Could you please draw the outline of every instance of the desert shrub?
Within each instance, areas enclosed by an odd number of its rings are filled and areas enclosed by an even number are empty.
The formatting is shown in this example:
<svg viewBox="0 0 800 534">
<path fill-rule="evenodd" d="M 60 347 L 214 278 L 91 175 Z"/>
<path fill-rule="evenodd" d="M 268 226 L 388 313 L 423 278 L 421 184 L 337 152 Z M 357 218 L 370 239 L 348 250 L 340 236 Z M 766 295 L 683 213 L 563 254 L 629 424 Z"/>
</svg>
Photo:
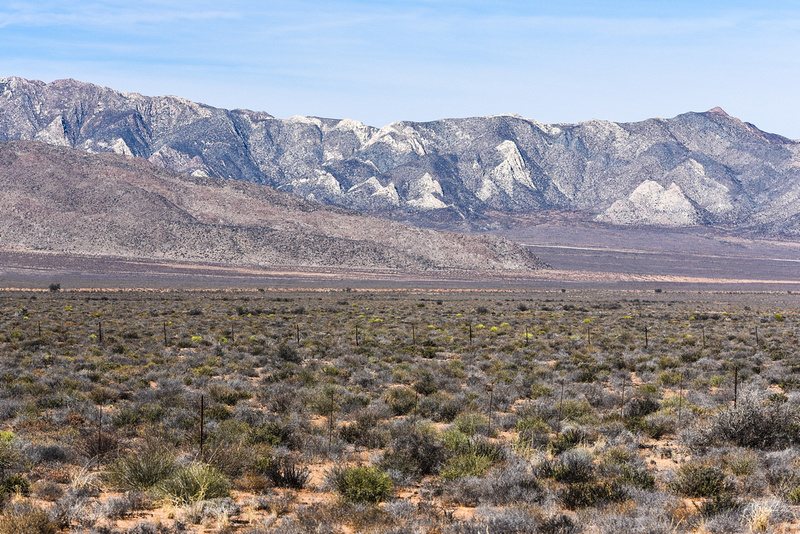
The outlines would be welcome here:
<svg viewBox="0 0 800 534">
<path fill-rule="evenodd" d="M 788 480 L 782 481 L 784 488 L 779 488 L 788 502 L 795 505 L 800 505 L 800 485 L 798 485 L 799 481 L 796 479 L 799 477 L 792 477 L 795 479 L 793 484 Z"/>
<path fill-rule="evenodd" d="M 771 526 L 775 523 L 786 521 L 793 521 L 794 515 L 788 507 L 777 499 L 772 498 L 764 500 L 754 501 L 744 506 L 742 513 L 742 522 L 748 527 L 751 532 L 772 532 Z"/>
<path fill-rule="evenodd" d="M 241 509 L 231 498 L 215 498 L 199 501 L 183 507 L 183 516 L 184 520 L 192 524 L 200 524 L 207 521 L 215 521 L 219 527 L 220 532 L 232 532 L 231 518 L 239 514 Z"/>
<path fill-rule="evenodd" d="M 488 420 L 485 415 L 474 413 L 464 413 L 457 416 L 453 422 L 454 427 L 459 431 L 468 436 L 472 436 L 479 432 L 486 433 L 488 424 Z"/>
<path fill-rule="evenodd" d="M 225 475 L 232 478 L 239 476 L 244 473 L 252 462 L 252 457 L 253 449 L 238 442 L 231 442 L 223 437 L 218 437 L 204 453 L 203 460 L 206 464 L 213 466 Z"/>
<path fill-rule="evenodd" d="M 549 441 L 550 428 L 539 416 L 525 416 L 517 420 L 516 425 L 516 429 L 519 434 L 519 442 L 527 446 L 538 448 L 545 446 Z"/>
<path fill-rule="evenodd" d="M 277 446 L 283 444 L 288 444 L 291 440 L 292 434 L 292 430 L 290 426 L 276 422 L 266 422 L 256 426 L 252 426 L 248 431 L 246 438 L 246 442 L 250 445 L 265 444 L 272 446 Z"/>
<path fill-rule="evenodd" d="M 756 472 L 759 466 L 758 458 L 753 451 L 746 449 L 727 455 L 725 459 L 725 463 L 732 473 L 737 476 L 749 476 Z"/>
<path fill-rule="evenodd" d="M 582 450 L 574 450 L 566 452 L 556 459 L 550 460 L 544 460 L 538 464 L 536 469 L 540 477 L 545 478 L 552 478 L 559 482 L 571 484 L 592 481 L 595 477 L 595 469 L 591 454 Z"/>
<path fill-rule="evenodd" d="M 558 495 L 566 508 L 573 509 L 599 505 L 611 502 L 617 502 L 625 499 L 626 495 L 621 486 L 615 481 L 595 481 L 578 482 L 568 484 L 566 488 Z"/>
<path fill-rule="evenodd" d="M 46 479 L 40 479 L 31 485 L 31 494 L 36 498 L 47 501 L 55 501 L 62 497 L 64 493 L 64 491 L 60 484 L 52 480 Z"/>
<path fill-rule="evenodd" d="M 135 511 L 146 509 L 151 505 L 151 501 L 149 497 L 143 493 L 136 491 L 130 491 L 120 496 L 109 497 L 102 505 L 100 512 L 104 517 L 111 519 L 123 519 Z"/>
<path fill-rule="evenodd" d="M 661 414 L 652 414 L 646 417 L 634 417 L 628 418 L 625 422 L 626 429 L 633 433 L 640 433 L 657 440 L 665 435 L 673 433 L 675 429 L 675 422 L 673 418 L 669 416 Z"/>
<path fill-rule="evenodd" d="M 619 482 L 628 486 L 644 489 L 653 489 L 655 486 L 655 476 L 647 470 L 646 466 L 635 453 L 623 447 L 613 447 L 604 453 L 602 462 L 599 468 L 599 472 L 604 476 L 615 478 Z"/>
<path fill-rule="evenodd" d="M 532 504 L 540 502 L 544 496 L 537 474 L 528 461 L 518 457 L 512 457 L 508 462 L 492 469 L 486 476 L 481 478 L 473 477 L 462 478 L 452 481 L 449 485 L 450 498 L 457 502 L 470 506 L 476 506 L 480 504 L 499 506 L 515 503 L 525 503 Z"/>
<path fill-rule="evenodd" d="M 441 472 L 441 476 L 445 479 L 450 480 L 471 476 L 472 477 L 481 477 L 492 464 L 492 459 L 486 456 L 481 455 L 472 451 L 458 454 L 451 457 L 447 462 Z"/>
<path fill-rule="evenodd" d="M 204 411 L 204 415 L 208 420 L 225 421 L 231 418 L 233 414 L 232 410 L 228 406 L 224 405 L 211 405 L 213 406 L 206 407 Z"/>
<path fill-rule="evenodd" d="M 249 399 L 253 396 L 249 391 L 241 390 L 236 390 L 224 387 L 212 386 L 209 390 L 209 394 L 214 402 L 225 404 L 230 406 L 234 406 L 241 400 Z"/>
<path fill-rule="evenodd" d="M 171 476 L 177 469 L 174 453 L 165 447 L 149 447 L 144 450 L 128 454 L 121 457 L 108 466 L 103 476 L 104 480 L 113 486 L 123 491 L 133 490 L 146 491 L 154 487 Z"/>
<path fill-rule="evenodd" d="M 560 514 L 549 517 L 542 520 L 537 529 L 536 532 L 540 534 L 576 534 L 581 532 L 581 527 L 575 524 L 571 517 L 565 514 Z"/>
<path fill-rule="evenodd" d="M 452 398 L 442 392 L 438 392 L 434 394 L 420 398 L 418 407 L 418 411 L 421 416 L 430 418 L 438 422 L 452 422 L 463 409 L 463 405 L 459 400 Z"/>
<path fill-rule="evenodd" d="M 110 454 L 114 454 L 118 451 L 119 445 L 119 440 L 115 435 L 105 432 L 87 432 L 79 443 L 77 448 L 79 453 L 89 458 L 102 458 Z"/>
<path fill-rule="evenodd" d="M 413 387 L 414 390 L 421 395 L 430 395 L 438 391 L 438 386 L 433 376 L 430 372 L 425 372 L 415 383 Z"/>
<path fill-rule="evenodd" d="M 380 466 L 387 471 L 392 470 L 406 476 L 421 477 L 438 473 L 440 469 L 447 459 L 447 453 L 444 445 L 431 431 L 417 430 L 412 430 L 394 439 L 384 454 Z"/>
<path fill-rule="evenodd" d="M 287 457 L 280 457 L 278 458 L 267 458 L 257 462 L 255 467 L 257 472 L 267 477 L 275 486 L 283 488 L 303 489 L 307 483 L 310 476 L 308 469 L 299 466 L 291 459 Z"/>
<path fill-rule="evenodd" d="M 447 531 L 456 534 L 497 534 L 506 533 L 533 534 L 541 532 L 539 518 L 536 512 L 525 507 L 505 507 L 503 508 L 482 510 L 473 520 L 453 523 Z"/>
<path fill-rule="evenodd" d="M 276 354 L 277 358 L 284 361 L 295 363 L 302 363 L 302 357 L 297 351 L 294 347 L 285 344 L 281 344 L 278 348 Z"/>
<path fill-rule="evenodd" d="M 206 464 L 194 463 L 187 466 L 180 468 L 169 478 L 161 482 L 157 487 L 157 493 L 167 500 L 179 505 L 190 504 L 194 502 L 210 499 L 228 497 L 230 493 L 230 484 L 227 478 L 215 468 Z"/>
<path fill-rule="evenodd" d="M 335 468 L 327 475 L 330 483 L 345 500 L 356 503 L 376 504 L 390 499 L 393 493 L 393 484 L 391 478 L 383 471 L 376 467 L 362 467 Z"/>
<path fill-rule="evenodd" d="M 13 435 L 10 436 L 0 437 L 0 472 L 10 472 L 19 471 L 23 469 L 26 463 L 25 457 L 19 449 L 17 442 L 13 439 Z"/>
<path fill-rule="evenodd" d="M 57 532 L 58 528 L 55 522 L 51 521 L 46 511 L 28 502 L 23 501 L 8 505 L 0 517 L 0 534 L 49 534 Z"/>
<path fill-rule="evenodd" d="M 48 444 L 46 445 L 39 445 L 32 448 L 28 453 L 28 455 L 33 462 L 37 464 L 43 462 L 67 462 L 71 455 L 69 449 L 62 445 L 56 444 Z"/>
<path fill-rule="evenodd" d="M 688 497 L 712 497 L 727 492 L 730 488 L 724 473 L 718 468 L 711 465 L 700 463 L 686 463 L 681 466 L 676 474 L 676 479 L 670 484 L 673 490 L 682 495 Z"/>
<path fill-rule="evenodd" d="M 661 406 L 659 401 L 652 396 L 643 396 L 641 397 L 635 397 L 626 402 L 623 411 L 623 416 L 630 418 L 642 418 L 659 410 Z"/>
<path fill-rule="evenodd" d="M 389 390 L 384 396 L 384 400 L 395 415 L 405 415 L 413 411 L 417 401 L 417 393 L 411 389 L 403 387 L 397 387 Z"/>
<path fill-rule="evenodd" d="M 653 474 L 649 472 L 644 468 L 638 468 L 626 465 L 620 468 L 621 473 L 618 479 L 621 483 L 643 489 L 654 489 L 655 485 L 655 478 Z"/>
<path fill-rule="evenodd" d="M 701 503 L 698 509 L 701 514 L 705 516 L 711 516 L 740 509 L 742 504 L 732 495 L 728 493 L 720 493 L 715 495 Z"/>
<path fill-rule="evenodd" d="M 548 447 L 551 453 L 555 455 L 558 455 L 581 444 L 589 441 L 589 436 L 587 432 L 580 428 L 570 428 L 559 434 L 549 443 Z"/>
<path fill-rule="evenodd" d="M 2 478 L 0 482 L 0 497 L 5 497 L 17 493 L 24 495 L 28 495 L 30 492 L 30 482 L 25 477 L 20 474 L 13 474 Z"/>
<path fill-rule="evenodd" d="M 570 399 L 564 401 L 557 406 L 563 420 L 572 421 L 581 424 L 586 424 L 594 422 L 595 418 L 594 411 L 591 406 L 587 401 L 581 401 Z"/>
<path fill-rule="evenodd" d="M 341 427 L 339 431 L 340 438 L 345 441 L 361 447 L 374 449 L 375 448 L 382 448 L 386 446 L 389 440 L 389 436 L 385 429 L 381 428 L 369 427 L 356 422 L 351 424 L 346 424 Z"/>
<path fill-rule="evenodd" d="M 797 415 L 788 407 L 782 407 L 760 401 L 752 396 L 744 396 L 735 409 L 722 411 L 715 415 L 707 429 L 702 435 L 706 444 L 723 443 L 731 443 L 741 447 L 749 447 L 759 449 L 774 449 L 783 448 L 798 441 L 800 434 Z"/>
</svg>

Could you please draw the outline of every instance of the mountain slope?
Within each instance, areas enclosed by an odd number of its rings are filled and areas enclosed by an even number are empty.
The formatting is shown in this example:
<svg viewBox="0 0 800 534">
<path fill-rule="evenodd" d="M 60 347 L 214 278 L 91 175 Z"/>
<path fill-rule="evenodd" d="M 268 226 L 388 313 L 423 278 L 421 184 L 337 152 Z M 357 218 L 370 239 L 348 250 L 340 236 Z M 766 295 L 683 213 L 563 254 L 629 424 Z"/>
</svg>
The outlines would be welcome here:
<svg viewBox="0 0 800 534">
<path fill-rule="evenodd" d="M 82 254 L 271 265 L 337 266 L 418 270 L 441 269 L 536 269 L 545 265 L 526 249 L 503 239 L 467 236 L 412 227 L 334 207 L 326 207 L 260 185 L 203 177 L 193 177 L 154 166 L 145 160 L 113 154 L 92 154 L 65 147 L 56 147 L 34 142 L 1 142 L 0 147 L 0 247 L 16 250 L 42 250 Z"/>
<path fill-rule="evenodd" d="M 426 123 L 396 122 L 378 129 L 354 121 L 300 117 L 277 119 L 264 112 L 219 109 L 174 97 L 146 97 L 65 79 L 46 84 L 14 77 L 0 79 L 0 139 L 30 139 L 97 152 L 116 152 L 146 158 L 158 165 L 194 175 L 209 175 L 271 185 L 306 198 L 411 221 L 484 221 L 495 211 L 513 215 L 549 210 L 571 211 L 585 218 L 618 225 L 688 226 L 703 225 L 759 233 L 800 235 L 800 142 L 763 132 L 717 108 L 704 113 L 687 113 L 671 119 L 655 119 L 625 124 L 595 120 L 574 124 L 546 124 L 512 115 L 441 120 Z"/>
</svg>

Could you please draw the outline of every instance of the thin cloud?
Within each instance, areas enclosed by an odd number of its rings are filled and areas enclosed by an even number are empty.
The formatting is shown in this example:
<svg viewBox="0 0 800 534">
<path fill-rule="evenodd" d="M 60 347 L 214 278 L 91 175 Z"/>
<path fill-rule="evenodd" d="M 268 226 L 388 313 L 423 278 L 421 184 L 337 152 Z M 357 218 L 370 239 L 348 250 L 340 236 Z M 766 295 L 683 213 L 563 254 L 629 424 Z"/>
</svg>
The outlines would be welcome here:
<svg viewBox="0 0 800 534">
<path fill-rule="evenodd" d="M 243 15 L 239 12 L 212 10 L 194 12 L 180 9 L 147 9 L 117 8 L 105 5 L 93 4 L 93 5 L 68 9 L 58 9 L 46 6 L 12 5 L 0 11 L 0 28 L 13 26 L 34 27 L 68 26 L 85 28 L 110 27 L 122 28 L 140 25 L 158 25 L 176 23 L 183 21 L 217 20 L 224 19 L 231 20 L 242 19 Z"/>
</svg>

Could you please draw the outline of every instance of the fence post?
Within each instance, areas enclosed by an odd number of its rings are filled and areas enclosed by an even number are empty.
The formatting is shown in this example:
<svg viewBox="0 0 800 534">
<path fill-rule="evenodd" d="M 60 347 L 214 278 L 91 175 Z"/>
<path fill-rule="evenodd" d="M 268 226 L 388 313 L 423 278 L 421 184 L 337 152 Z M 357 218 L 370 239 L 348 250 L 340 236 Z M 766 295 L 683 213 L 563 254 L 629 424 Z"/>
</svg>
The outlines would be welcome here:
<svg viewBox="0 0 800 534">
<path fill-rule="evenodd" d="M 487 438 L 491 438 L 492 411 L 493 405 L 493 384 L 489 383 L 487 387 L 490 395 L 489 404 L 489 413 L 487 429 Z"/>
<path fill-rule="evenodd" d="M 201 461 L 204 457 L 203 449 L 204 445 L 204 397 L 201 393 L 200 404 L 200 449 Z"/>
</svg>

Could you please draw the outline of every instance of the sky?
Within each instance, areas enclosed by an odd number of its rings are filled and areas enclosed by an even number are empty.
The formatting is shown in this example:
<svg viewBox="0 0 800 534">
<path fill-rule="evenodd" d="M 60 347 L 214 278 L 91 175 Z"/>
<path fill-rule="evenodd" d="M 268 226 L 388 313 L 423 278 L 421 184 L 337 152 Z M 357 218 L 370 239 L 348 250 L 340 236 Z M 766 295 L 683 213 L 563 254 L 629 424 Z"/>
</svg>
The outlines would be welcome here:
<svg viewBox="0 0 800 534">
<path fill-rule="evenodd" d="M 800 3 L 792 1 L 578 0 L 521 1 L 435 0 L 309 0 L 277 1 L 229 0 L 25 1 L 5 0 L 0 7 L 0 75 L 48 81 L 69 78 L 153 96 L 176 95 L 217 107 L 257 109 L 281 118 L 300 115 L 355 119 L 376 127 L 400 120 L 426 121 L 444 118 L 513 113 L 548 123 L 574 123 L 595 118 L 626 122 L 720 108 L 769 132 L 800 140 Z"/>
</svg>

